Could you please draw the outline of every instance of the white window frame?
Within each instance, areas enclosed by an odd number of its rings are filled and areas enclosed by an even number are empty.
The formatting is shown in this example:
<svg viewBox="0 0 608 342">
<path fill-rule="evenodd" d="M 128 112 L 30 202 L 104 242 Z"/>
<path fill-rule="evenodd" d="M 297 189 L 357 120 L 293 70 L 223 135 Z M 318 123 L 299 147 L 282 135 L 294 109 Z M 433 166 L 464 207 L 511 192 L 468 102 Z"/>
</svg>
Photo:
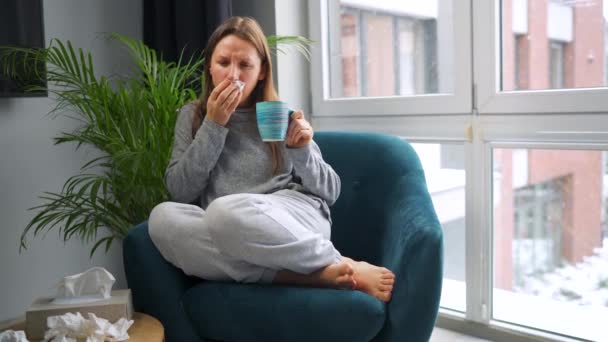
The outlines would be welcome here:
<svg viewBox="0 0 608 342">
<path fill-rule="evenodd" d="M 475 76 L 474 80 L 477 91 L 477 108 L 480 114 L 549 114 L 560 113 L 569 114 L 592 113 L 608 114 L 608 88 L 589 88 L 512 91 L 505 92 L 501 91 L 500 77 L 502 70 L 500 56 L 497 52 L 501 51 L 501 38 L 500 17 L 500 2 L 489 0 L 473 0 L 473 10 L 476 14 L 473 18 L 473 27 L 493 28 L 494 29 L 473 30 L 475 69 Z"/>
<path fill-rule="evenodd" d="M 453 90 L 452 94 L 431 94 L 408 96 L 373 97 L 355 98 L 330 98 L 330 91 L 331 85 L 329 51 L 339 51 L 339 39 L 329 39 L 329 37 L 339 37 L 339 26 L 335 25 L 330 27 L 327 19 L 330 15 L 339 16 L 339 0 L 310 0 L 309 5 L 309 20 L 310 38 L 318 43 L 312 45 L 311 68 L 311 83 L 313 107 L 313 117 L 336 116 L 414 115 L 419 114 L 467 114 L 471 112 L 471 51 L 469 47 L 471 39 L 470 32 L 470 1 L 458 2 L 458 6 L 452 6 L 453 18 L 453 34 L 452 41 L 459 41 L 463 44 L 453 44 L 453 65 L 458 65 L 458 68 L 453 68 L 453 75 L 454 79 Z M 340 56 L 333 59 L 334 65 L 338 65 Z"/>
</svg>

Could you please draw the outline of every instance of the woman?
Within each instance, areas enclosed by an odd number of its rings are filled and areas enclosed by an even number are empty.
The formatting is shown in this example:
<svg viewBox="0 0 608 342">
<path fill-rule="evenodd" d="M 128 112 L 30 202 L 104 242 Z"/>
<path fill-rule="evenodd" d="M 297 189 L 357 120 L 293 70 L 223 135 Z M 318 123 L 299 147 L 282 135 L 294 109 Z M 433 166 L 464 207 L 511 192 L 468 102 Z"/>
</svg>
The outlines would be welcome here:
<svg viewBox="0 0 608 342">
<path fill-rule="evenodd" d="M 394 279 L 393 273 L 387 269 L 341 256 L 330 241 L 330 207 L 339 198 L 340 178 L 323 159 L 316 143 L 312 140 L 313 130 L 300 110 L 292 114 L 285 142 L 263 143 L 257 130 L 255 102 L 279 100 L 272 79 L 272 66 L 266 38 L 258 24 L 252 18 L 234 17 L 224 22 L 212 35 L 205 50 L 204 74 L 206 83 L 198 102 L 186 105 L 180 110 L 175 129 L 175 139 L 171 159 L 165 175 L 166 184 L 173 201 L 160 204 L 153 209 L 149 221 L 150 237 L 164 257 L 187 274 L 210 280 L 291 284 L 361 290 L 385 302 L 390 300 Z M 190 205 L 193 201 L 200 202 L 200 206 Z"/>
</svg>

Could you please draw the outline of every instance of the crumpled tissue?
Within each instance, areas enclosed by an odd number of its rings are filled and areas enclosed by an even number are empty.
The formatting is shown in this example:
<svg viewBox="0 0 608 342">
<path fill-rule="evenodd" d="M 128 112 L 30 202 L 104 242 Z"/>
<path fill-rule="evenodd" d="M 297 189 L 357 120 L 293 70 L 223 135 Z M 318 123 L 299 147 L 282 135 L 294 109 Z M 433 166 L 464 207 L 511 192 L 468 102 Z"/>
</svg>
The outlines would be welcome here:
<svg viewBox="0 0 608 342">
<path fill-rule="evenodd" d="M 112 287 L 115 281 L 115 277 L 103 267 L 93 267 L 83 272 L 72 275 L 66 276 L 60 281 L 57 287 L 57 295 L 53 301 L 54 304 L 71 304 L 84 303 L 106 299 L 110 298 Z"/>
<path fill-rule="evenodd" d="M 135 321 L 122 318 L 113 324 L 107 320 L 96 316 L 92 313 L 88 313 L 88 319 L 84 318 L 80 313 L 67 313 L 60 316 L 51 316 L 47 318 L 47 325 L 49 329 L 45 332 L 44 341 L 55 342 L 77 342 L 77 339 L 82 339 L 86 338 L 86 342 L 101 342 L 108 341 L 112 342 L 129 340 L 128 330 Z"/>
<path fill-rule="evenodd" d="M 235 80 L 234 79 L 233 84 L 237 86 L 239 90 L 240 91 L 242 92 L 245 85 L 245 83 L 243 81 L 239 80 Z"/>
<path fill-rule="evenodd" d="M 0 333 L 0 342 L 28 342 L 24 331 L 5 330 L 7 331 L 5 331 Z"/>
</svg>

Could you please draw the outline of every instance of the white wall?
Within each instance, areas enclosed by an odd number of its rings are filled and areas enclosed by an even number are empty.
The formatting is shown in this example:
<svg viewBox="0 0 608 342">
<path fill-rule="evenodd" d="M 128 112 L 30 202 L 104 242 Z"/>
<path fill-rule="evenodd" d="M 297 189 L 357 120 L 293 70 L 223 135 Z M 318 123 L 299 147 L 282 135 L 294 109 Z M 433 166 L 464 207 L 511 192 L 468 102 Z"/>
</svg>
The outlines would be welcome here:
<svg viewBox="0 0 608 342">
<path fill-rule="evenodd" d="M 0 322 L 11 320 L 21 316 L 35 298 L 54 294 L 56 282 L 65 275 L 81 272 L 94 265 L 105 267 L 117 277 L 115 288 L 126 288 L 126 283 L 122 262 L 122 247 L 120 241 L 116 242 L 106 256 L 101 249 L 93 258 L 89 259 L 90 245 L 85 245 L 78 240 L 71 240 L 65 244 L 54 230 L 43 238 L 30 239 L 30 248 L 21 254 L 18 253 L 20 234 L 34 214 L 26 209 L 40 203 L 37 197 L 44 191 L 58 192 L 67 178 L 77 173 L 80 167 L 91 156 L 84 151 L 74 151 L 74 146 L 54 146 L 52 138 L 62 131 L 70 131 L 76 124 L 67 118 L 52 119 L 45 114 L 52 108 L 52 102 L 47 98 L 0 98 Z M 70 39 L 75 46 L 91 50 L 94 54 L 95 68 L 100 73 L 108 74 L 124 72 L 129 64 L 126 54 L 114 43 L 106 42 L 98 37 L 98 32 L 116 32 L 138 39 L 143 38 L 141 0 L 133 1 L 110 0 L 98 1 L 63 0 L 44 0 L 45 33 L 47 42 L 51 38 Z"/>
<path fill-rule="evenodd" d="M 290 104 L 291 108 L 304 110 L 307 116 L 310 117 L 311 107 L 310 74 L 310 62 L 295 49 L 291 49 L 285 54 L 281 54 L 277 56 L 277 74 L 279 92 L 282 100 Z M 308 5 L 306 0 L 282 0 L 276 2 L 275 8 L 276 14 L 276 34 L 289 36 L 296 35 L 309 37 L 308 30 Z"/>
</svg>

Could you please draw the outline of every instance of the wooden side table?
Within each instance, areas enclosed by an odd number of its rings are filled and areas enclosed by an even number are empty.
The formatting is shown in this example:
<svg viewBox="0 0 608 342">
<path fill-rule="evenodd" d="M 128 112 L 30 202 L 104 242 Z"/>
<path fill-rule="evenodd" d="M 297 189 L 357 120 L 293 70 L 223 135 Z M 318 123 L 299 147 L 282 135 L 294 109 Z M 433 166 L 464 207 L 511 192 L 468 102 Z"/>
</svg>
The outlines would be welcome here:
<svg viewBox="0 0 608 342">
<path fill-rule="evenodd" d="M 164 342 L 164 329 L 161 323 L 155 318 L 147 314 L 136 312 L 133 315 L 134 324 L 128 330 L 129 337 L 130 337 L 128 341 L 133 342 Z M 7 330 L 11 329 L 16 331 L 21 330 L 25 330 L 25 320 L 7 328 Z M 37 340 L 29 340 L 32 342 L 37 342 Z"/>
</svg>

